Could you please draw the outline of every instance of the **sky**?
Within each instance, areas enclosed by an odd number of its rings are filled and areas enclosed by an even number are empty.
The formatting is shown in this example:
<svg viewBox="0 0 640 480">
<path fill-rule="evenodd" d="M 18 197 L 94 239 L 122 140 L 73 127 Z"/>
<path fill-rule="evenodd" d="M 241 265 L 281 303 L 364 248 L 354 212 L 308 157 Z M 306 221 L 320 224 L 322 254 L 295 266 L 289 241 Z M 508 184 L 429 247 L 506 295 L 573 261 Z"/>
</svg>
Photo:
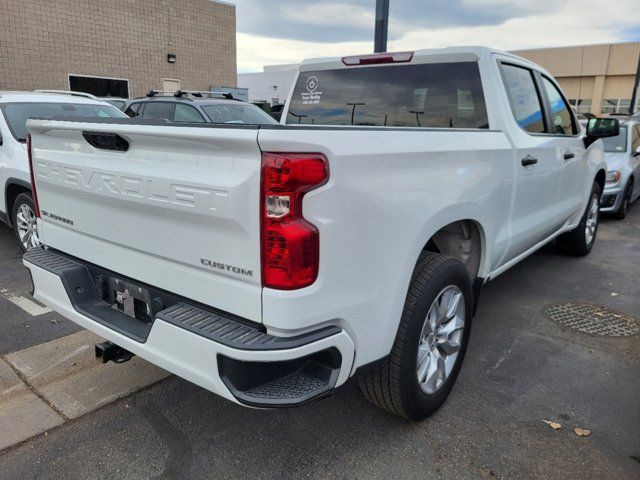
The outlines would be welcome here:
<svg viewBox="0 0 640 480">
<path fill-rule="evenodd" d="M 633 41 L 640 41 L 640 0 L 390 0 L 390 11 L 388 51 L 398 51 L 464 45 L 482 45 L 506 50 Z M 225 0 L 236 5 L 238 69 L 239 73 L 261 71 L 264 65 L 297 63 L 306 58 L 371 53 L 373 46 L 375 0 Z"/>
</svg>

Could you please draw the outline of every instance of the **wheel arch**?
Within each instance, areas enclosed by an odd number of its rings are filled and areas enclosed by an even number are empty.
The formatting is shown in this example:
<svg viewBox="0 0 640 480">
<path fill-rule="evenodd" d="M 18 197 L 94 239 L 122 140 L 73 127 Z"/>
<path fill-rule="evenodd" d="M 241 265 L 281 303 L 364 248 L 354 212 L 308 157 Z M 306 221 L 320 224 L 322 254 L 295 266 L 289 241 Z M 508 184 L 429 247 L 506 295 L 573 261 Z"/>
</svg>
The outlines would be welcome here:
<svg viewBox="0 0 640 480">
<path fill-rule="evenodd" d="M 447 223 L 437 228 L 424 244 L 420 252 L 429 251 L 442 254 L 456 258 L 464 263 L 466 267 L 472 282 L 481 277 L 485 267 L 487 243 L 485 229 L 479 220 L 471 218 L 464 218 Z"/>
<path fill-rule="evenodd" d="M 26 192 L 31 193 L 31 185 L 27 182 L 21 179 L 11 177 L 13 178 L 8 178 L 5 184 L 5 203 L 7 223 L 12 227 L 12 214 L 15 201 L 18 195 Z"/>
</svg>

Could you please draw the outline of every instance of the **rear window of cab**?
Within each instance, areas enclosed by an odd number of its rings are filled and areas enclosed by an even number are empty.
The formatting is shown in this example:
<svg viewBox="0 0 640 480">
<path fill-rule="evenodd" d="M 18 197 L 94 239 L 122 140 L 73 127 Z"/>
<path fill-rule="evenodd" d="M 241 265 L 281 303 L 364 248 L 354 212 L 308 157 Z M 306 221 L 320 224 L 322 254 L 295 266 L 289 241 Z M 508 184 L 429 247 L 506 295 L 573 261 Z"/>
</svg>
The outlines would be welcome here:
<svg viewBox="0 0 640 480">
<path fill-rule="evenodd" d="M 287 124 L 378 126 L 424 128 L 462 128 L 485 129 L 489 127 L 479 68 L 477 62 L 459 62 L 455 63 L 443 63 L 377 66 L 301 72 L 296 83 L 287 116 Z"/>
</svg>

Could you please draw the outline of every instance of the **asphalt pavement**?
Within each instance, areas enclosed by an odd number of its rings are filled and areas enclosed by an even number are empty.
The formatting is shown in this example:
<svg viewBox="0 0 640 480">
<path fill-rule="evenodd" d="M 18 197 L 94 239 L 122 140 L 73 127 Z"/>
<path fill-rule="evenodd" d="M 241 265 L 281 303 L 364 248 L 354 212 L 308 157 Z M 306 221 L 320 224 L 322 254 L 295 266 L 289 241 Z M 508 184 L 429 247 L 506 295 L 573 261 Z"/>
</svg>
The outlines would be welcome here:
<svg viewBox="0 0 640 480">
<path fill-rule="evenodd" d="M 271 411 L 251 410 L 232 404 L 178 377 L 169 378 L 0 453 L 0 478 L 109 478 L 128 479 L 151 478 L 453 478 L 555 478 L 640 479 L 640 335 L 618 337 L 587 334 L 547 320 L 544 308 L 559 301 L 601 305 L 640 320 L 640 203 L 633 206 L 626 221 L 602 220 L 595 249 L 585 258 L 564 257 L 550 245 L 486 285 L 473 326 L 469 350 L 458 381 L 444 407 L 423 423 L 409 423 L 368 405 L 352 380 L 327 399 L 295 409 Z M 0 294 L 0 354 L 4 354 L 72 333 L 78 329 L 52 312 L 33 317 Z M 0 287 L 28 296 L 28 280 L 8 229 L 0 226 Z M 578 437 L 573 428 L 589 429 L 592 434 Z M 562 427 L 556 430 L 542 420 L 557 422 Z"/>
</svg>

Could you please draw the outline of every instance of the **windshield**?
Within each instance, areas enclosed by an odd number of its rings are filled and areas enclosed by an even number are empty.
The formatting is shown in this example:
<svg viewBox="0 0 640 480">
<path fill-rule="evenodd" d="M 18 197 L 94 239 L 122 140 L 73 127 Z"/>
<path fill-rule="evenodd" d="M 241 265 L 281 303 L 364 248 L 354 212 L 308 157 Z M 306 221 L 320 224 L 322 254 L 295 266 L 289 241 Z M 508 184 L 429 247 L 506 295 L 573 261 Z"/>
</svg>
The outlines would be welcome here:
<svg viewBox="0 0 640 480">
<path fill-rule="evenodd" d="M 474 62 L 379 66 L 360 68 L 300 72 L 291 100 L 286 123 L 291 124 L 382 126 L 429 128 L 489 128 L 478 64 Z"/>
<path fill-rule="evenodd" d="M 59 103 L 7 103 L 1 107 L 10 130 L 16 140 L 21 141 L 25 141 L 28 133 L 26 126 L 27 119 L 34 117 L 48 117 L 71 116 L 102 118 L 128 118 L 125 114 L 111 105 L 102 104 Z"/>
<path fill-rule="evenodd" d="M 625 152 L 627 148 L 627 128 L 621 126 L 619 130 L 619 135 L 612 137 L 603 138 L 604 150 L 606 152 Z"/>
<path fill-rule="evenodd" d="M 213 104 L 209 105 L 203 105 L 202 108 L 213 123 L 230 124 L 278 124 L 273 118 L 257 107 L 249 104 L 239 104 L 235 105 L 229 104 Z"/>
</svg>

